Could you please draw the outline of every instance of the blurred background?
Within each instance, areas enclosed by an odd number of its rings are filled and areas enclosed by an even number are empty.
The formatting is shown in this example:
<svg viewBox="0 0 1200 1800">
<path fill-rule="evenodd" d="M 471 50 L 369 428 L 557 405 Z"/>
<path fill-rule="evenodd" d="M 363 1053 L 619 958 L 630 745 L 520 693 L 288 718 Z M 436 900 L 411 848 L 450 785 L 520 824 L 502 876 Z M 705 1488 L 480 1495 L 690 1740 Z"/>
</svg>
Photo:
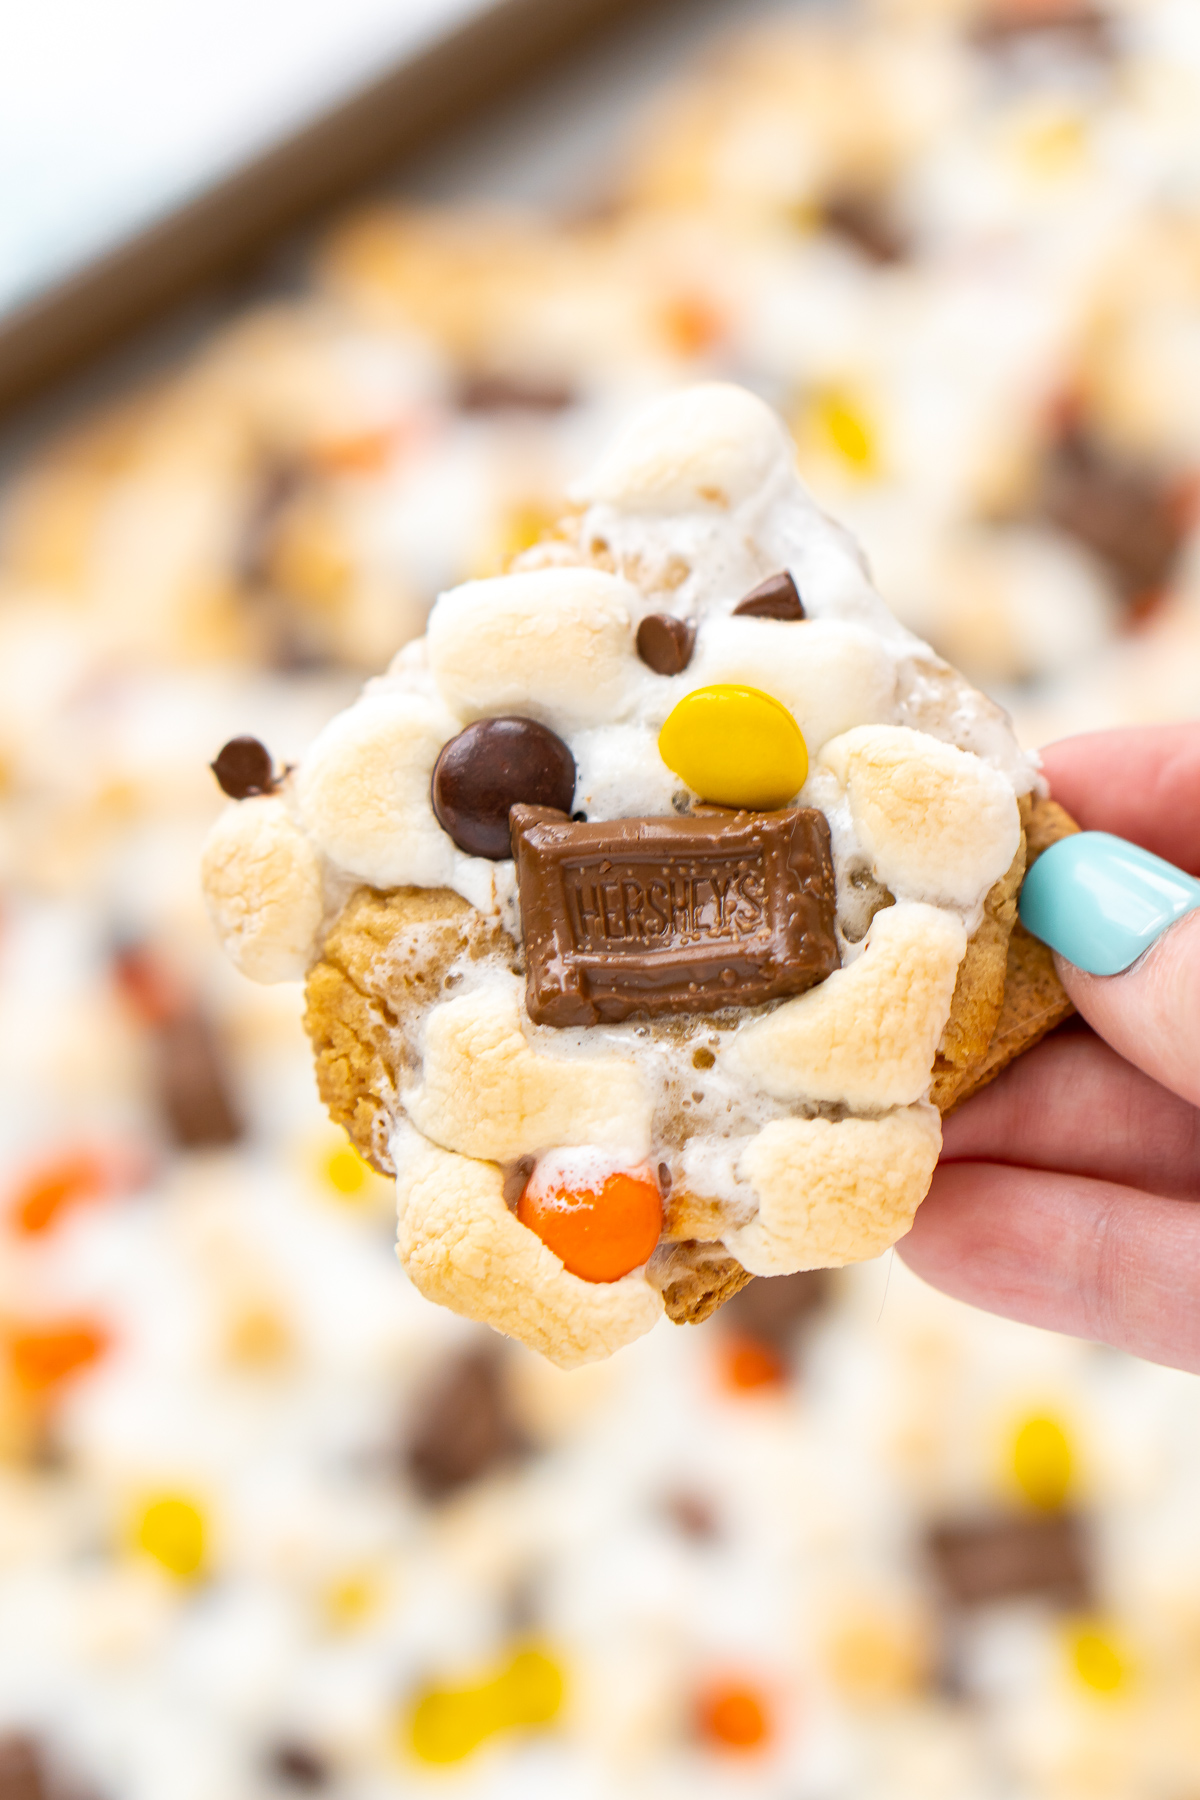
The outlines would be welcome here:
<svg viewBox="0 0 1200 1800">
<path fill-rule="evenodd" d="M 499 569 L 558 517 L 567 485 L 619 419 L 654 391 L 711 376 L 745 382 L 782 410 L 817 498 L 858 533 L 895 611 L 1011 710 L 1023 739 L 1200 714 L 1200 10 L 1192 0 L 864 0 L 825 7 L 712 0 L 618 7 L 413 0 L 169 5 L 48 3 L 6 27 L 0 110 L 0 744 L 0 1800 L 265 1800 L 289 1794 L 482 1800 L 1199 1800 L 1200 1788 L 1200 1389 L 1192 1378 L 976 1314 L 925 1289 L 894 1261 L 754 1284 L 702 1328 L 660 1328 L 603 1365 L 568 1374 L 420 1299 L 393 1258 L 392 1196 L 318 1107 L 295 987 L 252 987 L 219 958 L 197 895 L 198 846 L 221 798 L 206 765 L 228 736 L 251 731 L 286 762 L 422 622 L 440 587 Z"/>
</svg>

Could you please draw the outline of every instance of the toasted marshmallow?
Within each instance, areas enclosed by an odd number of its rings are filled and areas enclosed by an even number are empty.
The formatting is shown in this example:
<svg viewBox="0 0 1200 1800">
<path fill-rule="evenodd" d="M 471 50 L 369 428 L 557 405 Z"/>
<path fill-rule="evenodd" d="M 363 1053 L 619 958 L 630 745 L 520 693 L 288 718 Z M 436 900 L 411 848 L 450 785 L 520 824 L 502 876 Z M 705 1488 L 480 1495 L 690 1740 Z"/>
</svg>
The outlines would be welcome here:
<svg viewBox="0 0 1200 1800">
<path fill-rule="evenodd" d="M 778 1099 L 827 1101 L 865 1110 L 909 1104 L 927 1092 L 934 1056 L 948 1017 L 958 971 L 968 943 L 965 927 L 957 916 L 920 903 L 901 903 L 875 914 L 859 959 L 766 1015 L 741 1026 L 723 1056 L 724 1065 Z"/>
<path fill-rule="evenodd" d="M 561 733 L 621 718 L 632 703 L 642 671 L 636 655 L 634 632 L 640 602 L 634 590 L 619 577 L 589 568 L 547 568 L 470 582 L 442 594 L 430 615 L 427 638 L 430 666 L 445 702 L 464 723 L 488 715 L 514 713 L 539 719 Z"/>
<path fill-rule="evenodd" d="M 846 792 L 859 841 L 872 862 L 874 876 L 896 894 L 972 910 L 1009 867 L 1020 843 L 1020 817 L 1011 781 L 979 757 L 909 727 L 878 725 L 859 726 L 825 744 L 819 761 L 831 770 Z"/>
<path fill-rule="evenodd" d="M 879 1255 L 908 1230 L 916 1210 L 928 1190 L 941 1147 L 941 1119 L 933 1106 L 919 1105 L 885 1114 L 880 1119 L 783 1119 L 770 1122 L 751 1141 L 740 1158 L 739 1171 L 757 1193 L 760 1211 L 752 1221 L 725 1235 L 726 1247 L 754 1274 L 770 1276 L 816 1267 L 835 1267 Z"/>
<path fill-rule="evenodd" d="M 304 829 L 330 860 L 352 875 L 382 890 L 402 885 L 451 886 L 455 862 L 454 845 L 435 820 L 430 800 L 431 774 L 441 746 L 458 730 L 455 719 L 437 701 L 412 693 L 369 692 L 324 728 L 305 757 L 296 777 L 296 804 Z"/>
<path fill-rule="evenodd" d="M 427 1298 L 487 1324 L 537 1350 L 563 1369 L 604 1358 L 651 1329 L 663 1312 L 661 1296 L 639 1273 L 608 1283 L 588 1283 L 565 1270 L 559 1258 L 507 1208 L 503 1196 L 503 1172 L 493 1163 L 477 1161 L 439 1148 L 402 1127 L 392 1146 L 397 1168 L 398 1257 L 415 1286 Z"/>
<path fill-rule="evenodd" d="M 319 854 L 290 818 L 283 800 L 276 796 L 260 796 L 229 804 L 214 822 L 203 848 L 201 864 L 202 885 L 208 913 L 225 951 L 244 975 L 264 984 L 302 978 L 315 952 L 323 914 L 322 875 Z"/>
<path fill-rule="evenodd" d="M 492 984 L 442 1004 L 430 1014 L 425 1033 L 422 1082 L 401 1095 L 407 1114 L 420 1131 L 434 1142 L 467 1155 L 503 1161 L 555 1146 L 593 1145 L 621 1151 L 637 1162 L 650 1148 L 652 1102 L 634 1060 L 602 1053 L 586 1057 L 555 1057 L 536 1051 L 521 1031 L 518 984 Z"/>
<path fill-rule="evenodd" d="M 712 383 L 664 397 L 647 408 L 619 435 L 573 494 L 586 503 L 603 503 L 629 512 L 680 511 L 699 507 L 732 508 L 761 488 L 775 472 L 792 467 L 792 447 L 775 412 L 755 396 L 734 385 Z"/>
<path fill-rule="evenodd" d="M 811 756 L 827 741 L 855 724 L 886 718 L 894 705 L 895 678 L 894 661 L 876 634 L 857 624 L 829 621 L 787 622 L 751 617 L 731 617 L 707 622 L 702 629 L 698 656 L 687 673 L 689 686 L 740 682 L 760 689 L 781 701 L 797 718 Z"/>
</svg>

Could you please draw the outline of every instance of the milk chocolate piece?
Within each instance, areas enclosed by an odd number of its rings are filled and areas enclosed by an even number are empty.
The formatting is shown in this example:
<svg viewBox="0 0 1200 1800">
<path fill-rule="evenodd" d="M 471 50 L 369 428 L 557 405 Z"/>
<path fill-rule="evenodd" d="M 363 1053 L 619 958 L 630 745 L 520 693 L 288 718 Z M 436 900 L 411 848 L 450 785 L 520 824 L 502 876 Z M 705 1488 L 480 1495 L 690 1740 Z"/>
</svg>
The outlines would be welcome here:
<svg viewBox="0 0 1200 1800">
<path fill-rule="evenodd" d="M 226 742 L 210 766 L 223 792 L 231 798 L 238 800 L 271 793 L 276 785 L 270 753 L 260 741 L 251 736 L 240 736 Z"/>
<path fill-rule="evenodd" d="M 804 991 L 834 971 L 839 961 L 834 931 L 835 893 L 828 824 L 820 810 L 808 808 L 756 813 L 713 810 L 691 818 L 650 817 L 577 824 L 552 809 L 519 806 L 510 815 L 527 961 L 527 1011 L 536 1023 L 565 1027 L 622 1021 L 631 1015 L 705 1012 L 749 1006 Z"/>
<path fill-rule="evenodd" d="M 1027 41 L 1035 39 L 1054 39 L 1088 55 L 1106 57 L 1114 51 L 1115 46 L 1110 19 L 1088 0 L 1018 0 L 997 0 L 969 29 L 968 37 L 982 49 L 997 52 L 1020 48 Z"/>
<path fill-rule="evenodd" d="M 564 410 L 575 402 L 575 392 L 565 383 L 510 374 L 479 372 L 464 378 L 457 395 L 457 404 L 462 411 L 476 413 L 489 413 L 501 411 L 527 411 L 547 413 Z"/>
<path fill-rule="evenodd" d="M 1092 1601 L 1092 1580 L 1081 1521 L 1071 1513 L 1054 1513 L 942 1525 L 930 1532 L 927 1548 L 947 1597 L 959 1606 L 966 1607 L 1028 1596 L 1040 1597 L 1067 1608 L 1086 1608 Z"/>
<path fill-rule="evenodd" d="M 420 1399 L 410 1428 L 405 1457 L 408 1473 L 423 1498 L 438 1501 L 501 1465 L 516 1462 L 531 1448 L 512 1410 L 499 1354 L 489 1345 L 460 1354 L 441 1369 Z"/>
<path fill-rule="evenodd" d="M 1140 610 L 1171 580 L 1186 538 L 1185 523 L 1168 484 L 1153 469 L 1117 459 L 1078 426 L 1061 438 L 1043 472 L 1039 508 L 1049 521 L 1078 540 L 1104 564 L 1125 601 Z"/>
<path fill-rule="evenodd" d="M 792 576 L 786 570 L 769 578 L 751 590 L 734 609 L 734 616 L 748 616 L 794 622 L 804 620 L 807 615 Z"/>
<path fill-rule="evenodd" d="M 690 663 L 695 639 L 695 626 L 668 614 L 652 614 L 643 619 L 638 629 L 636 643 L 638 656 L 651 670 L 666 677 L 680 673 Z"/>
<path fill-rule="evenodd" d="M 329 1787 L 332 1773 L 324 1758 L 306 1744 L 286 1739 L 273 1749 L 268 1759 L 268 1772 L 281 1784 L 304 1791 L 317 1792 Z"/>
<path fill-rule="evenodd" d="M 42 1758 L 36 1741 L 25 1732 L 13 1731 L 0 1736 L 0 1800 L 48 1800 L 48 1789 Z"/>
<path fill-rule="evenodd" d="M 447 743 L 439 755 L 432 775 L 431 804 L 439 823 L 459 849 L 470 855 L 501 861 L 511 855 L 509 808 L 518 803 L 570 810 L 577 775 L 571 749 L 550 729 L 530 719 L 517 716 L 500 716 L 475 721 Z"/>
<path fill-rule="evenodd" d="M 902 261 L 909 252 L 908 241 L 890 215 L 883 197 L 869 191 L 848 190 L 829 196 L 822 208 L 822 223 L 825 229 L 856 249 L 872 263 L 882 266 Z"/>
</svg>

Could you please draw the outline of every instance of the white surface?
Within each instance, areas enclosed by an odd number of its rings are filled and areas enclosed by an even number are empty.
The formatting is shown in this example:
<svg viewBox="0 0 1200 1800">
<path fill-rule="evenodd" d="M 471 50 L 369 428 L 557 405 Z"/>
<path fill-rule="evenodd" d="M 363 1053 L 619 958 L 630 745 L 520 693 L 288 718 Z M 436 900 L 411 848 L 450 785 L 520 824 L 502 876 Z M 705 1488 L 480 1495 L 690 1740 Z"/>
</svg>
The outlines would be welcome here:
<svg viewBox="0 0 1200 1800">
<path fill-rule="evenodd" d="M 0 312 L 14 306 L 202 189 L 403 57 L 414 54 L 459 23 L 487 11 L 496 0 L 229 0 L 103 0 L 38 0 L 38 4 L 6 9 L 0 70 Z"/>
</svg>

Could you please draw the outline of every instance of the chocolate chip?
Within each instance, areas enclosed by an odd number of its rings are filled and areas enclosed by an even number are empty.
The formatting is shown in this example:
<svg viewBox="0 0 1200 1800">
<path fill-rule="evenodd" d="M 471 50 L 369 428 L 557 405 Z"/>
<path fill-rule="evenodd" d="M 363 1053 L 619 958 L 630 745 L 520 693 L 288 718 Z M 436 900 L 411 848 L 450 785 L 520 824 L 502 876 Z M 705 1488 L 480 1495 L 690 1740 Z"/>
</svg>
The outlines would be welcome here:
<svg viewBox="0 0 1200 1800">
<path fill-rule="evenodd" d="M 636 646 L 639 657 L 653 672 L 666 676 L 678 674 L 687 667 L 692 655 L 695 638 L 695 627 L 690 623 L 668 614 L 652 614 L 642 620 L 637 631 Z"/>
<path fill-rule="evenodd" d="M 754 1279 L 728 1302 L 722 1313 L 722 1322 L 739 1332 L 780 1351 L 787 1349 L 797 1327 L 814 1316 L 824 1306 L 829 1290 L 828 1271 L 812 1270 L 781 1276 Z"/>
<path fill-rule="evenodd" d="M 498 717 L 476 721 L 443 747 L 433 771 L 431 797 L 434 814 L 457 846 L 467 854 L 500 861 L 512 855 L 509 827 L 509 809 L 516 804 L 548 806 L 569 812 L 575 788 L 575 764 L 570 748 L 547 727 L 523 717 Z"/>
<path fill-rule="evenodd" d="M 231 798 L 238 800 L 271 793 L 276 785 L 270 753 L 260 741 L 251 736 L 240 736 L 226 742 L 210 766 L 223 792 Z"/>
<path fill-rule="evenodd" d="M 795 622 L 806 619 L 805 610 L 792 576 L 786 570 L 769 578 L 752 590 L 734 609 L 734 616 L 746 616 Z"/>
<path fill-rule="evenodd" d="M 330 1771 L 327 1763 L 318 1753 L 302 1743 L 286 1741 L 279 1744 L 267 1758 L 269 1772 L 276 1780 L 289 1786 L 307 1791 L 316 1791 L 326 1787 L 330 1780 Z"/>
<path fill-rule="evenodd" d="M 36 1739 L 26 1733 L 15 1731 L 0 1736 L 0 1800 L 48 1800 L 48 1789 L 43 1761 Z"/>
<path fill-rule="evenodd" d="M 407 1471 L 419 1493 L 428 1500 L 439 1500 L 501 1465 L 515 1461 L 528 1452 L 529 1445 L 511 1409 L 499 1355 L 490 1347 L 468 1351 L 442 1367 L 417 1401 L 404 1452 Z"/>
<path fill-rule="evenodd" d="M 939 1525 L 928 1534 L 927 1549 L 947 1598 L 965 1607 L 1018 1597 L 1039 1596 L 1067 1608 L 1086 1608 L 1092 1601 L 1092 1580 L 1084 1534 L 1080 1520 L 1072 1514 L 1062 1513 Z"/>
</svg>

